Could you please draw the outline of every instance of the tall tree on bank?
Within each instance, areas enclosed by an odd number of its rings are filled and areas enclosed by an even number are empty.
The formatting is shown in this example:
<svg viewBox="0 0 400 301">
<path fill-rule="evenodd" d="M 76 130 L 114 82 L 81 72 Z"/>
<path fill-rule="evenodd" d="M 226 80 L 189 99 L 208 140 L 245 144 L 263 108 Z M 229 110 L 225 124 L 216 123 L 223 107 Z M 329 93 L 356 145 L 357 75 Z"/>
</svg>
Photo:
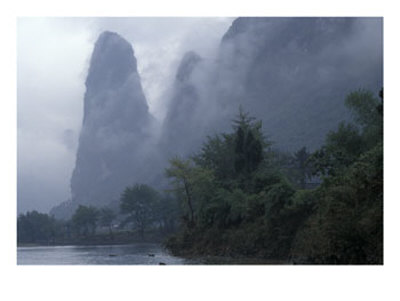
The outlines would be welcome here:
<svg viewBox="0 0 400 301">
<path fill-rule="evenodd" d="M 344 102 L 347 108 L 352 112 L 354 123 L 340 123 L 338 129 L 327 134 L 326 141 L 322 147 L 312 155 L 311 159 L 313 166 L 313 170 L 314 174 L 323 175 L 336 175 L 345 169 L 359 157 L 362 153 L 367 151 L 383 141 L 383 119 L 382 110 L 383 97 L 381 101 L 370 92 L 363 90 L 359 90 L 349 94 Z"/>
<path fill-rule="evenodd" d="M 294 158 L 295 168 L 298 174 L 298 177 L 299 185 L 301 189 L 305 189 L 307 180 L 311 175 L 311 169 L 309 165 L 308 158 L 309 160 L 310 155 L 307 151 L 306 147 L 303 147 L 294 154 Z"/>
<path fill-rule="evenodd" d="M 250 174 L 256 170 L 265 157 L 263 152 L 265 145 L 263 145 L 263 135 L 261 130 L 262 126 L 261 121 L 255 122 L 255 118 L 249 116 L 249 114 L 244 112 L 240 106 L 238 118 L 234 122 L 233 128 L 235 129 L 235 169 L 237 173 Z"/>
<path fill-rule="evenodd" d="M 17 221 L 17 243 L 49 243 L 54 242 L 56 236 L 58 231 L 57 222 L 54 218 L 46 214 L 40 213 L 36 211 L 32 211 L 25 214 L 19 214 Z"/>
<path fill-rule="evenodd" d="M 174 179 L 174 185 L 178 193 L 184 196 L 190 215 L 190 219 L 189 221 L 190 225 L 194 225 L 195 220 L 193 199 L 192 192 L 193 178 L 193 174 L 190 160 L 182 160 L 178 158 L 170 159 L 170 168 L 166 168 L 166 177 Z"/>
<path fill-rule="evenodd" d="M 327 136 L 325 145 L 308 159 L 306 149 L 301 150 L 296 154 L 302 170 L 308 161 L 313 162 L 313 167 L 322 177 L 323 183 L 314 190 L 294 189 L 281 170 L 275 166 L 276 153 L 263 150 L 262 157 L 257 155 L 260 145 L 268 145 L 261 136 L 258 143 L 253 142 L 258 139 L 256 122 L 242 117 L 243 122 L 236 122 L 233 133 L 218 135 L 207 140 L 199 154 L 185 163 L 185 169 L 190 185 L 190 197 L 196 223 L 191 227 L 185 227 L 166 244 L 175 254 L 234 256 L 258 256 L 274 260 L 292 260 L 301 263 L 381 263 L 383 258 L 383 179 L 382 108 L 369 94 L 362 91 L 358 94 L 351 94 L 348 99 L 349 105 L 355 112 L 354 121 L 361 120 L 355 124 L 342 124 Z M 169 175 L 181 184 L 175 191 L 186 201 L 182 175 L 175 173 Z M 206 175 L 201 182 L 197 179 L 198 174 Z M 300 168 L 292 165 L 284 168 Z"/>
<path fill-rule="evenodd" d="M 144 233 L 148 225 L 153 221 L 154 215 L 154 208 L 159 200 L 160 196 L 156 190 L 149 186 L 144 184 L 137 184 L 132 187 L 126 188 L 121 197 L 120 210 L 122 214 L 127 214 L 128 216 L 125 222 L 132 222 L 138 229 L 141 239 L 144 240 Z"/>
<path fill-rule="evenodd" d="M 116 215 L 112 209 L 105 207 L 103 208 L 101 208 L 99 212 L 99 222 L 101 226 L 108 227 L 109 231 L 110 237 L 113 237 L 112 228 L 112 222 L 115 220 L 116 216 Z"/>
<path fill-rule="evenodd" d="M 212 171 L 206 168 L 196 166 L 192 160 L 186 160 L 178 158 L 170 159 L 170 167 L 165 170 L 166 176 L 171 179 L 174 193 L 183 205 L 185 213 L 183 219 L 186 225 L 190 228 L 194 227 L 196 223 L 196 213 L 201 203 L 213 193 L 213 189 L 214 175 Z"/>
<path fill-rule="evenodd" d="M 320 172 L 325 175 L 323 183 L 314 193 L 317 200 L 317 209 L 307 222 L 305 227 L 298 231 L 296 242 L 293 247 L 293 254 L 308 257 L 309 262 L 317 263 L 352 264 L 383 264 L 383 128 L 382 103 L 369 92 L 361 90 L 349 95 L 346 100 L 346 105 L 352 110 L 355 124 L 340 124 L 337 131 L 329 133 L 325 145 L 313 155 L 312 161 Z"/>
<path fill-rule="evenodd" d="M 71 219 L 74 228 L 78 236 L 83 234 L 86 238 L 89 234 L 91 235 L 95 235 L 98 218 L 98 211 L 95 207 L 91 206 L 86 206 L 80 205 L 76 210 L 74 214 Z"/>
</svg>

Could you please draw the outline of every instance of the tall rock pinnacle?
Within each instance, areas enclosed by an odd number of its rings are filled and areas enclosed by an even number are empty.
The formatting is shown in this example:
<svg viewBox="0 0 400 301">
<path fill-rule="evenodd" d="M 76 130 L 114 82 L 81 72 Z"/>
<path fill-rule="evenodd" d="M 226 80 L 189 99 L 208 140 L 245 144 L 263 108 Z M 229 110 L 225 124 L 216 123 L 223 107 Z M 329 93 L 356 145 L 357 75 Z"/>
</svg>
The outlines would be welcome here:
<svg viewBox="0 0 400 301">
<path fill-rule="evenodd" d="M 199 108 L 200 97 L 197 85 L 193 78 L 200 65 L 202 64 L 202 59 L 196 52 L 190 51 L 185 53 L 179 65 L 177 70 L 167 113 L 163 124 L 161 146 L 167 156 L 173 156 L 178 155 L 182 156 L 186 155 L 198 147 L 200 135 L 194 135 L 199 124 L 198 119 L 202 117 L 197 116 Z"/>
<path fill-rule="evenodd" d="M 103 32 L 99 37 L 95 45 L 86 82 L 86 91 L 84 99 L 84 114 L 75 167 L 71 180 L 71 186 L 72 202 L 78 204 L 89 204 L 99 206 L 106 205 L 113 201 L 118 200 L 125 187 L 138 179 L 146 144 L 149 139 L 152 120 L 142 88 L 140 78 L 137 71 L 137 65 L 132 46 L 118 34 L 110 32 Z M 143 172 L 140 176 L 146 177 Z"/>
</svg>

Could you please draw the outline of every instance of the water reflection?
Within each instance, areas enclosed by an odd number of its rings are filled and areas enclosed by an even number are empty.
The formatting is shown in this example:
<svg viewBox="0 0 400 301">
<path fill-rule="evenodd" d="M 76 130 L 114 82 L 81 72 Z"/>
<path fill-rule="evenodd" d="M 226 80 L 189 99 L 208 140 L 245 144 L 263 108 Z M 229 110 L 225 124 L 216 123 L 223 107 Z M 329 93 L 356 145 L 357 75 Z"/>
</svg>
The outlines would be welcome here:
<svg viewBox="0 0 400 301">
<path fill-rule="evenodd" d="M 195 263 L 187 260 L 169 255 L 159 244 L 147 243 L 137 243 L 139 244 L 123 245 L 91 246 L 52 246 L 30 247 L 19 247 L 17 250 L 17 263 L 20 265 L 157 265 L 161 264 L 172 265 L 191 264 Z"/>
</svg>

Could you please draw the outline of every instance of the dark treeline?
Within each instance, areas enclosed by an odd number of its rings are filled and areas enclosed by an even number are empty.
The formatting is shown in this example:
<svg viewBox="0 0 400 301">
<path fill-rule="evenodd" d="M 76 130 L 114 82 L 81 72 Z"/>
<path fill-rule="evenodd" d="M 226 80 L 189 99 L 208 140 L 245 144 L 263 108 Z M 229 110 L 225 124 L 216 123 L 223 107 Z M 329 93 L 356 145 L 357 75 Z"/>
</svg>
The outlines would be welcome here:
<svg viewBox="0 0 400 301">
<path fill-rule="evenodd" d="M 17 221 L 17 240 L 19 245 L 32 244 L 43 244 L 47 245 L 64 244 L 111 244 L 130 243 L 140 241 L 161 241 L 178 227 L 176 221 L 180 212 L 175 199 L 166 194 L 162 195 L 149 186 L 137 184 L 125 190 L 121 197 L 118 210 L 107 207 L 99 208 L 92 206 L 80 205 L 69 220 L 57 220 L 52 216 L 34 211 L 19 215 Z"/>
<path fill-rule="evenodd" d="M 18 243 L 55 244 L 102 244 L 165 239 L 165 246 L 175 254 L 183 256 L 219 256 L 245 258 L 257 258 L 282 262 L 340 264 L 383 264 L 383 91 L 379 98 L 367 91 L 361 90 L 351 93 L 344 102 L 353 115 L 352 123 L 341 123 L 336 130 L 328 133 L 324 146 L 310 154 L 305 146 L 293 154 L 284 153 L 273 149 L 273 144 L 264 136 L 261 122 L 251 117 L 240 108 L 239 113 L 233 124 L 231 132 L 208 137 L 199 152 L 190 158 L 172 158 L 165 174 L 171 181 L 170 191 L 160 192 L 147 185 L 137 184 L 126 188 L 121 195 L 117 208 L 98 208 L 80 205 L 69 221 L 56 220 L 51 216 L 34 211 L 18 216 Z"/>
<path fill-rule="evenodd" d="M 232 132 L 209 137 L 198 154 L 190 159 L 172 159 L 166 173 L 173 181 L 176 196 L 185 207 L 181 231 L 167 241 L 166 245 L 175 255 L 201 255 L 257 257 L 267 259 L 282 260 L 300 263 L 356 264 L 365 263 L 383 264 L 383 94 L 380 100 L 367 91 L 360 90 L 349 95 L 344 103 L 353 114 L 353 123 L 341 123 L 336 131 L 328 133 L 324 146 L 310 155 L 304 147 L 292 156 L 273 151 L 270 143 L 262 134 L 261 124 L 241 111 L 233 124 Z M 317 188 L 307 187 L 311 179 L 322 183 Z"/>
</svg>

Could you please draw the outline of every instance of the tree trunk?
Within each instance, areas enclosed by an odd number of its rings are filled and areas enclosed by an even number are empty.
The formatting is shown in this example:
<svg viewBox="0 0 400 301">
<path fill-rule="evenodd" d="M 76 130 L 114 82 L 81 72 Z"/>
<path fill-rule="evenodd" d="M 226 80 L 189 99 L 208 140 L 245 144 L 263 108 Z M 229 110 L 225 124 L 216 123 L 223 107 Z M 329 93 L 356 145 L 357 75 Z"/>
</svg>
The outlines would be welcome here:
<svg viewBox="0 0 400 301">
<path fill-rule="evenodd" d="M 187 182 L 185 178 L 184 180 L 184 185 L 187 198 L 189 208 L 191 217 L 191 221 L 190 219 L 191 224 L 194 224 L 194 212 L 192 204 L 192 200 L 190 192 L 188 183 Z"/>
</svg>

